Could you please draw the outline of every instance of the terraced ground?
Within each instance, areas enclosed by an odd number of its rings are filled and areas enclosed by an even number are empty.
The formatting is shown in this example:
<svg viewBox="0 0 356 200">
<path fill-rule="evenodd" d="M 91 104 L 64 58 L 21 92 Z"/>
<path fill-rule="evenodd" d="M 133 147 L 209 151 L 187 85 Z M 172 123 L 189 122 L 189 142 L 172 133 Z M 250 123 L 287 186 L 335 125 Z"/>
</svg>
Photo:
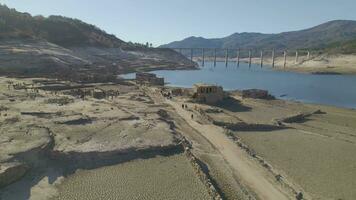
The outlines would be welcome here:
<svg viewBox="0 0 356 200">
<path fill-rule="evenodd" d="M 314 115 L 301 122 L 288 124 L 290 129 L 266 131 L 236 131 L 235 134 L 246 144 L 258 154 L 264 158 L 284 176 L 298 184 L 315 199 L 319 200 L 332 199 L 352 200 L 356 198 L 356 158 L 355 154 L 356 150 L 356 114 L 354 110 L 350 110 L 323 106 L 308 106 L 296 104 L 285 107 L 279 105 L 277 110 L 282 108 L 286 111 L 295 111 L 313 109 L 321 109 L 325 114 Z M 268 112 L 260 112 L 263 118 L 272 115 Z M 263 105 L 257 103 L 254 105 Z"/>
<path fill-rule="evenodd" d="M 248 151 L 253 160 L 255 154 L 270 165 L 273 172 L 282 175 L 282 179 L 297 191 L 302 191 L 306 199 L 329 200 L 333 199 L 351 200 L 356 199 L 356 159 L 354 155 L 356 151 L 356 111 L 352 109 L 346 109 L 327 106 L 304 104 L 296 102 L 279 100 L 264 100 L 243 98 L 236 92 L 230 93 L 233 98 L 215 105 L 208 105 L 192 103 L 185 98 L 177 98 L 188 104 L 188 112 L 194 115 L 194 121 L 207 126 L 212 123 L 223 128 L 230 134 L 247 146 Z M 209 130 L 200 130 L 203 135 Z M 222 147 L 227 150 L 227 145 Z"/>
</svg>

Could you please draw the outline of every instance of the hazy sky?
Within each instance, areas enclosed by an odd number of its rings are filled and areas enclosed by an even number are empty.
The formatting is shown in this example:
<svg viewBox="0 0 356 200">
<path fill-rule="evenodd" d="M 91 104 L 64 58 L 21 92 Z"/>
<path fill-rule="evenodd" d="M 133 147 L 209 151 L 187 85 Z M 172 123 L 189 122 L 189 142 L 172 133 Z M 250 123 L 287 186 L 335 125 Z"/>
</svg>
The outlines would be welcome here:
<svg viewBox="0 0 356 200">
<path fill-rule="evenodd" d="M 191 36 L 201 36 L 209 38 L 226 36 L 236 32 L 256 32 L 273 33 L 303 29 L 328 21 L 338 19 L 347 19 L 356 20 L 356 0 L 99 0 L 0 0 L 3 3 L 22 12 L 28 12 L 34 15 L 40 14 L 46 16 L 53 14 L 77 18 L 95 25 L 116 36 L 126 41 L 143 42 L 152 42 L 155 46 Z"/>
</svg>

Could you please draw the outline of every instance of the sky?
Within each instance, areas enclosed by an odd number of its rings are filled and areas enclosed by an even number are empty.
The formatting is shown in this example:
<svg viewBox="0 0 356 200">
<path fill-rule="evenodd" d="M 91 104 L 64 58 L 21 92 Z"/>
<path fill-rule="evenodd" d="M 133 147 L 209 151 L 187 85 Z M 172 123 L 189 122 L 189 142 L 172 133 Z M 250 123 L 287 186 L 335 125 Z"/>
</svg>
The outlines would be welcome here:
<svg viewBox="0 0 356 200">
<path fill-rule="evenodd" d="M 61 15 L 73 18 L 77 18 L 88 23 L 93 24 L 125 41 L 145 43 L 150 42 L 156 46 L 179 40 L 192 36 L 199 36 L 207 38 L 213 38 L 224 37 L 236 32 L 251 32 L 274 33 L 304 29 L 332 20 L 341 19 L 356 20 L 356 0 L 99 0 L 0 0 L 1 3 L 22 12 L 27 12 L 33 15 Z"/>
</svg>

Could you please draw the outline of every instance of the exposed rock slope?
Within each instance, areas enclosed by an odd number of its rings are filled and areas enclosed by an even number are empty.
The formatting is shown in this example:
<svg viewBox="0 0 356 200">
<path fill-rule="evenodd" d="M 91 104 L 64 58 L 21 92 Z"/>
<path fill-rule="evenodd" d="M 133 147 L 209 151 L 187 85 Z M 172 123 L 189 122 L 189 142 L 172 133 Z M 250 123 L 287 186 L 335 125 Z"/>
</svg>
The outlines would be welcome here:
<svg viewBox="0 0 356 200">
<path fill-rule="evenodd" d="M 149 48 L 141 44 L 126 43 L 115 36 L 107 33 L 93 25 L 87 24 L 79 20 L 58 16 L 51 16 L 47 18 L 39 16 L 34 17 L 27 13 L 21 13 L 0 4 L 0 73 L 7 75 L 46 76 L 76 80 L 83 80 L 89 77 L 94 77 L 100 80 L 113 78 L 115 74 L 140 70 L 165 69 L 170 68 L 174 69 L 191 68 L 195 68 L 196 64 L 174 51 L 166 49 L 159 49 Z M 97 77 L 99 76 L 106 76 L 103 78 Z"/>
</svg>

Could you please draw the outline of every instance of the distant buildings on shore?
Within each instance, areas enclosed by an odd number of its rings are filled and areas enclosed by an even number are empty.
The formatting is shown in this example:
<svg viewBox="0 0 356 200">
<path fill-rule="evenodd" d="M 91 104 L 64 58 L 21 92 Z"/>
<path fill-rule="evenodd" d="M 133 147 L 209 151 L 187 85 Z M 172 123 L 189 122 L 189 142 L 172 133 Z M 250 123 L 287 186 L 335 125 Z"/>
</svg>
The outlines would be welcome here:
<svg viewBox="0 0 356 200">
<path fill-rule="evenodd" d="M 139 84 L 145 84 L 157 86 L 164 86 L 164 78 L 157 77 L 156 74 L 151 73 L 137 72 L 136 75 L 136 83 Z"/>
</svg>

